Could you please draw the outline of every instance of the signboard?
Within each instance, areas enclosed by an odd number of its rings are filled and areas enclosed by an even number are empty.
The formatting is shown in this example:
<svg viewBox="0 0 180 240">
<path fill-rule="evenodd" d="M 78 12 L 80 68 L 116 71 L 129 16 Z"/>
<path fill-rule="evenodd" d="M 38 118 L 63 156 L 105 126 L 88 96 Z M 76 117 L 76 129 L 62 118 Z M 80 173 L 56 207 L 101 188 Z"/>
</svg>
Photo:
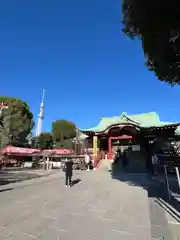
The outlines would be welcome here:
<svg viewBox="0 0 180 240">
<path fill-rule="evenodd" d="M 132 151 L 140 151 L 140 145 L 132 145 Z"/>
</svg>

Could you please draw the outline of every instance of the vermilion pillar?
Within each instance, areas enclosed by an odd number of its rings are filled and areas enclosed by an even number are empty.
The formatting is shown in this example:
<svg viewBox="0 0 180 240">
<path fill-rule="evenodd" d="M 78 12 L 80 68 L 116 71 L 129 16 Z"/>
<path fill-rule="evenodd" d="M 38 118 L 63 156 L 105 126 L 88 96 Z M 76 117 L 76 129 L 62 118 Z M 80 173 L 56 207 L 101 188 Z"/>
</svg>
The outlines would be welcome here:
<svg viewBox="0 0 180 240">
<path fill-rule="evenodd" d="M 112 159 L 113 158 L 112 151 L 112 137 L 109 137 L 108 140 L 108 159 Z"/>
<path fill-rule="evenodd" d="M 108 139 L 108 152 L 109 154 L 112 153 L 112 140 L 110 136 Z"/>
</svg>

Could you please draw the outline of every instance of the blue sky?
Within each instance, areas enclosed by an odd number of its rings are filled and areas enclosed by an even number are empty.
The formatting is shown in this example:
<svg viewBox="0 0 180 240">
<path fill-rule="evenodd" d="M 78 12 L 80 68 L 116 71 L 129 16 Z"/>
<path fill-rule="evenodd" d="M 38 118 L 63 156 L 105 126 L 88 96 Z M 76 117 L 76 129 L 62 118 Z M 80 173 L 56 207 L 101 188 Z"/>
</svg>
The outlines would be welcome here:
<svg viewBox="0 0 180 240">
<path fill-rule="evenodd" d="M 74 121 L 81 128 L 89 128 L 96 124 L 102 116 L 119 116 L 123 111 L 131 114 L 152 111 L 158 112 L 163 121 L 180 121 L 180 110 L 179 106 L 180 92 L 180 87 L 171 87 L 164 83 L 159 82 L 153 74 L 146 69 L 140 43 L 136 41 L 132 41 L 123 35 L 121 31 L 121 8 L 119 0 L 75 0 L 2 0 L 0 10 L 0 79 L 1 83 L 0 94 L 19 98 L 27 101 L 37 120 L 42 88 L 46 88 L 45 107 L 45 117 L 43 127 L 44 132 L 51 130 L 51 122 L 57 119 L 66 119 Z"/>
</svg>

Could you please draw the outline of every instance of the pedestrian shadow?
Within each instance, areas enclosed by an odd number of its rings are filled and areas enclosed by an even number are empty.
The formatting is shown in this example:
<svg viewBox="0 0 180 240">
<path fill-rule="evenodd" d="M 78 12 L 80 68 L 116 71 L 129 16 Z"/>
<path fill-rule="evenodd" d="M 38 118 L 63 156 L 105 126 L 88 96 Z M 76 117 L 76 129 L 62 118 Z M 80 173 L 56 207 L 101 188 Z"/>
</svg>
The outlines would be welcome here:
<svg viewBox="0 0 180 240">
<path fill-rule="evenodd" d="M 72 180 L 71 185 L 72 186 L 76 185 L 82 181 L 80 178 L 76 178 L 75 180 Z"/>
<path fill-rule="evenodd" d="M 12 183 L 20 182 L 26 180 L 32 179 L 35 178 L 39 178 L 43 176 L 44 175 L 39 175 L 38 173 L 34 173 L 32 174 L 27 171 L 19 170 L 21 171 L 14 171 L 10 169 L 6 170 L 0 170 L 0 186 L 5 185 Z"/>
<path fill-rule="evenodd" d="M 13 190 L 13 188 L 9 188 L 5 189 L 1 189 L 0 192 L 1 194 L 1 192 L 5 192 Z"/>
<path fill-rule="evenodd" d="M 152 175 L 144 172 L 145 173 L 136 173 L 134 172 L 128 173 L 121 171 L 117 168 L 113 166 L 111 171 L 109 171 L 109 172 L 112 178 L 113 179 L 127 184 L 130 186 L 136 186 L 141 187 L 146 190 L 148 194 L 148 198 L 154 198 L 158 205 L 162 208 L 178 221 L 180 224 L 180 201 L 172 197 L 170 200 L 168 193 L 165 180 L 164 175 L 160 176 L 161 181 L 157 178 L 156 177 L 152 177 Z M 170 184 L 170 188 L 173 193 L 173 195 L 178 194 L 176 195 L 180 196 L 180 191 L 178 187 L 177 181 L 170 181 L 169 184 Z M 174 178 L 175 180 L 175 175 Z"/>
</svg>

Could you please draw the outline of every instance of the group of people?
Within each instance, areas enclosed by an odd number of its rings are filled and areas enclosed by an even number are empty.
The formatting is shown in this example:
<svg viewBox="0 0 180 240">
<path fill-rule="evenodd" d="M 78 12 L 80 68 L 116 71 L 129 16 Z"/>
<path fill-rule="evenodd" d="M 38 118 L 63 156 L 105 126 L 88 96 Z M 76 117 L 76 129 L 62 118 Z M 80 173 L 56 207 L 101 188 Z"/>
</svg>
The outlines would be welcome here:
<svg viewBox="0 0 180 240">
<path fill-rule="evenodd" d="M 113 165 L 115 166 L 119 165 L 119 163 L 121 164 L 122 168 L 125 168 L 128 164 L 129 160 L 128 157 L 128 153 L 126 149 L 125 151 L 124 149 L 123 154 L 120 149 L 117 149 L 116 153 L 115 154 Z M 149 165 L 148 167 L 152 174 L 153 175 L 157 175 L 158 171 L 159 161 L 157 156 L 155 152 L 156 151 L 152 151 L 154 152 L 148 153 L 148 165 Z"/>
<path fill-rule="evenodd" d="M 73 168 L 74 163 L 72 159 L 73 158 L 67 158 L 65 161 L 65 183 L 66 187 L 71 187 L 72 185 Z M 91 169 L 93 168 L 92 163 L 92 162 L 91 158 L 89 154 L 86 154 L 85 157 L 85 163 L 87 171 L 91 171 L 89 170 Z"/>
<path fill-rule="evenodd" d="M 118 165 L 116 164 L 121 162 L 123 168 L 124 167 L 128 165 L 128 160 L 127 151 L 125 150 L 122 154 L 120 149 L 117 149 L 116 154 L 115 152 L 114 163 L 113 161 L 114 165 Z"/>
<path fill-rule="evenodd" d="M 152 175 L 156 175 L 158 170 L 158 158 L 155 152 L 154 152 L 151 157 L 151 167 Z"/>
</svg>

